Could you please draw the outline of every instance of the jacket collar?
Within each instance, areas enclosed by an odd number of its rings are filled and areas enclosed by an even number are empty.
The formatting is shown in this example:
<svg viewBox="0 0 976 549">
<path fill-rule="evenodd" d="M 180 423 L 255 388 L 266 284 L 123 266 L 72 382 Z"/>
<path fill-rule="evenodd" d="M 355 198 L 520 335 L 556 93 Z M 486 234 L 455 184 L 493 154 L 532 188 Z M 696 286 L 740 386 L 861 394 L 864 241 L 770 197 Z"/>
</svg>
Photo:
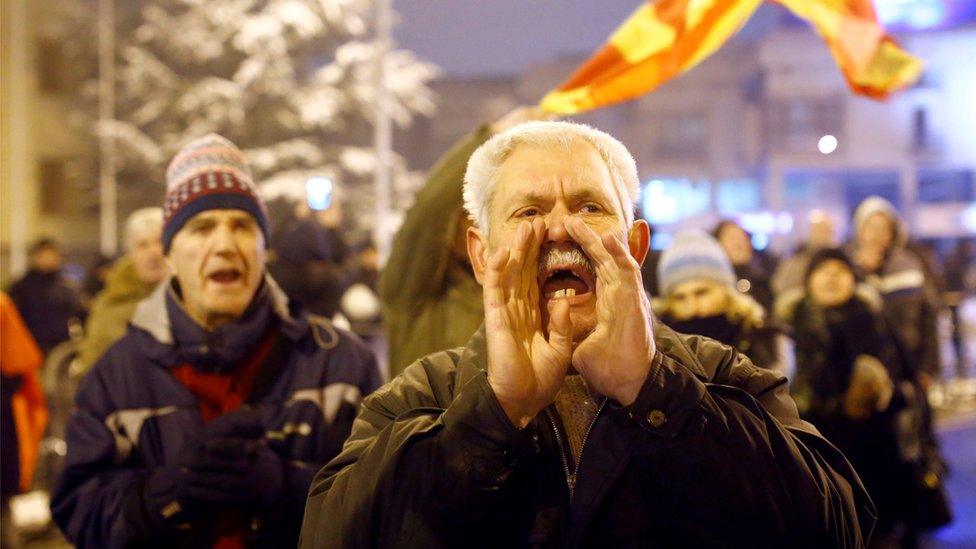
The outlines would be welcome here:
<svg viewBox="0 0 976 549">
<path fill-rule="evenodd" d="M 602 449 L 597 459 L 591 455 L 586 458 L 586 474 L 578 478 L 575 495 L 570 507 L 572 518 L 569 523 L 570 528 L 567 532 L 570 547 L 578 545 L 595 512 L 599 509 L 617 478 L 622 474 L 632 455 L 633 451 L 624 438 L 611 435 L 612 431 L 605 427 L 608 423 L 604 421 L 602 429 L 597 423 L 591 431 L 588 443 Z M 717 365 L 704 366 L 685 340 L 652 315 L 653 329 L 655 334 L 656 354 L 668 358 L 689 370 L 702 381 L 708 381 L 711 376 L 705 371 Z M 458 362 L 456 388 L 464 387 L 475 376 L 484 374 L 487 368 L 487 354 L 485 328 L 483 323 L 466 345 Z M 655 359 L 652 368 L 661 366 L 663 361 Z M 455 399 L 461 390 L 455 390 Z"/>
<path fill-rule="evenodd" d="M 169 361 L 185 357 L 187 344 L 199 346 L 204 343 L 206 332 L 192 321 L 183 309 L 180 298 L 176 295 L 172 277 L 162 283 L 144 300 L 139 303 L 129 322 L 132 326 L 145 332 L 160 346 L 160 353 L 154 353 L 148 348 L 146 352 L 161 360 Z M 240 336 L 259 338 L 272 320 L 279 321 L 282 334 L 294 341 L 300 339 L 310 328 L 306 317 L 291 303 L 286 295 L 270 275 L 265 274 L 262 286 L 242 318 L 218 330 L 224 338 L 233 338 L 235 345 Z M 217 347 L 225 347 L 231 344 L 228 339 L 228 343 Z M 261 334 L 250 333 L 259 330 Z M 254 343 L 245 339 L 244 343 Z M 251 345 L 243 345 L 246 349 Z"/>
</svg>

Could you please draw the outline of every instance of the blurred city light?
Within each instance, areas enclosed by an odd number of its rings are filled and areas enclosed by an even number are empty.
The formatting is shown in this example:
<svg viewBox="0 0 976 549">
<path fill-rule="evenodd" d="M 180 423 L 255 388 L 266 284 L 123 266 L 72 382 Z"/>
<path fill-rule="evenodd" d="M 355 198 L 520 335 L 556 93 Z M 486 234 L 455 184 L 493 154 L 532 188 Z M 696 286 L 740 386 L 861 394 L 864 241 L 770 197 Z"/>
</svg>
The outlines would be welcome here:
<svg viewBox="0 0 976 549">
<path fill-rule="evenodd" d="M 761 188 L 755 179 L 732 179 L 719 182 L 716 188 L 716 205 L 719 215 L 734 215 L 756 210 L 760 208 L 762 204 Z"/>
<path fill-rule="evenodd" d="M 757 233 L 752 235 L 751 241 L 753 248 L 760 251 L 766 249 L 769 244 L 769 235 L 762 233 Z"/>
<path fill-rule="evenodd" d="M 643 210 L 646 219 L 652 223 L 671 223 L 679 220 L 678 211 L 678 204 L 674 197 L 668 195 L 666 189 L 664 182 L 659 180 L 652 180 L 646 185 L 643 195 Z"/>
<path fill-rule="evenodd" d="M 972 233 L 976 234 L 976 203 L 972 203 L 963 213 L 962 216 L 962 220 L 963 224 L 968 231 Z"/>
<path fill-rule="evenodd" d="M 666 224 L 675 223 L 685 218 L 707 212 L 710 206 L 710 184 L 704 182 L 696 184 L 687 179 L 653 179 L 646 184 L 642 193 L 641 207 L 645 219 L 653 224 Z"/>
<path fill-rule="evenodd" d="M 878 0 L 875 5 L 879 19 L 886 27 L 899 26 L 907 26 L 914 29 L 922 29 L 937 26 L 945 15 L 946 11 L 940 0 Z"/>
<path fill-rule="evenodd" d="M 674 237 L 670 234 L 659 232 L 655 232 L 651 239 L 651 248 L 658 251 L 663 250 L 670 246 L 670 245 Z"/>
<path fill-rule="evenodd" d="M 838 145 L 838 141 L 836 137 L 832 135 L 828 134 L 821 137 L 818 142 L 818 149 L 821 153 L 826 155 L 831 153 L 835 151 Z"/>
<path fill-rule="evenodd" d="M 794 225 L 794 221 L 793 216 L 786 212 L 782 212 L 777 216 L 777 220 L 776 224 L 777 232 L 781 234 L 789 234 L 793 229 Z"/>
<path fill-rule="evenodd" d="M 976 3 L 972 0 L 876 0 L 875 5 L 879 20 L 887 29 L 896 31 L 909 30 L 926 30 L 950 28 L 972 21 L 976 18 Z"/>
<path fill-rule="evenodd" d="M 740 225 L 748 232 L 754 234 L 767 234 L 777 232 L 777 216 L 768 211 L 745 214 L 741 215 L 738 219 Z"/>
<path fill-rule="evenodd" d="M 320 176 L 314 176 L 307 179 L 305 185 L 308 204 L 310 209 L 318 211 L 328 209 L 331 204 L 332 199 L 333 183 L 330 179 Z"/>
</svg>

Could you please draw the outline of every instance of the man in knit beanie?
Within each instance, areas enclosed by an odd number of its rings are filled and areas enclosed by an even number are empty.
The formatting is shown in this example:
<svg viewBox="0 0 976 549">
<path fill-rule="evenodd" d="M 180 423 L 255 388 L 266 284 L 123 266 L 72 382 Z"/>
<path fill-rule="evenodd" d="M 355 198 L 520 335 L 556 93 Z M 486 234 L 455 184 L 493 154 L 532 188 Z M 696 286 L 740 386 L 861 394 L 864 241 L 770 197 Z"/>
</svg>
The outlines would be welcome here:
<svg viewBox="0 0 976 549">
<path fill-rule="evenodd" d="M 226 138 L 212 134 L 188 143 L 168 166 L 162 243 L 173 275 L 136 307 L 125 336 L 102 356 L 82 382 L 77 395 L 78 406 L 68 426 L 69 447 L 64 472 L 52 497 L 53 516 L 69 540 L 80 546 L 294 546 L 312 475 L 337 453 L 349 432 L 361 397 L 378 387 L 381 379 L 371 352 L 355 337 L 332 326 L 327 320 L 305 314 L 282 292 L 264 268 L 268 221 L 244 154 Z"/>
</svg>

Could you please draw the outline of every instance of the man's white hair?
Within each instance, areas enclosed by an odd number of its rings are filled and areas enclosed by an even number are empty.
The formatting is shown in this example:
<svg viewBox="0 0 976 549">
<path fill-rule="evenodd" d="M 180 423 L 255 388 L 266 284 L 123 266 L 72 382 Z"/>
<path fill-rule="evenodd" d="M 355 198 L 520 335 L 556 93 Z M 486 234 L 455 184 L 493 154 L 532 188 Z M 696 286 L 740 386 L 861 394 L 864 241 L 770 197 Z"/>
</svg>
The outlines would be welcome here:
<svg viewBox="0 0 976 549">
<path fill-rule="evenodd" d="M 148 207 L 136 210 L 130 214 L 126 220 L 124 230 L 124 245 L 126 250 L 130 249 L 132 241 L 136 234 L 148 230 L 162 229 L 164 221 L 164 213 L 162 208 L 156 207 Z"/>
<path fill-rule="evenodd" d="M 496 174 L 499 168 L 518 146 L 525 145 L 544 147 L 568 147 L 577 140 L 582 140 L 593 146 L 604 160 L 613 181 L 617 197 L 628 228 L 634 223 L 633 205 L 638 196 L 639 184 L 635 161 L 624 145 L 608 134 L 583 124 L 568 122 L 533 121 L 521 124 L 494 136 L 476 150 L 469 159 L 464 179 L 463 193 L 464 207 L 477 228 L 488 233 L 488 209 L 494 194 Z"/>
</svg>

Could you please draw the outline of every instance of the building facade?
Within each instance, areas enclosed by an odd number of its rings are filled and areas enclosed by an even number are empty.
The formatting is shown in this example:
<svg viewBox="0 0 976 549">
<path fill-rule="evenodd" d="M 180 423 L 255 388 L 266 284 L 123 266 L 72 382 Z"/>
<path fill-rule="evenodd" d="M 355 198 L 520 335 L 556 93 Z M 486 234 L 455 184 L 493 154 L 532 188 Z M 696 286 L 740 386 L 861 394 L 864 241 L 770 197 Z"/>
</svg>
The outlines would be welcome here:
<svg viewBox="0 0 976 549">
<path fill-rule="evenodd" d="M 756 246 L 787 250 L 804 238 L 807 213 L 815 208 L 828 212 L 837 221 L 839 237 L 845 236 L 852 211 L 865 196 L 882 194 L 904 212 L 914 235 L 924 239 L 952 239 L 976 235 L 976 121 L 976 63 L 976 12 L 960 21 L 928 22 L 919 29 L 895 25 L 901 45 L 926 61 L 925 75 L 917 85 L 881 102 L 851 94 L 825 43 L 808 27 L 781 10 L 762 30 L 748 28 L 698 67 L 641 98 L 576 117 L 620 138 L 636 157 L 643 186 L 641 212 L 659 229 L 654 246 L 665 247 L 670 233 L 688 226 L 710 228 L 723 217 L 737 218 L 754 233 Z M 448 146 L 485 119 L 477 117 L 492 100 L 532 104 L 574 71 L 587 57 L 586 51 L 531 66 L 507 88 L 503 78 L 487 88 L 482 80 L 450 80 L 448 93 L 441 93 L 439 114 L 416 132 L 437 138 L 412 140 L 432 149 L 415 155 L 417 169 L 427 168 Z"/>
</svg>

